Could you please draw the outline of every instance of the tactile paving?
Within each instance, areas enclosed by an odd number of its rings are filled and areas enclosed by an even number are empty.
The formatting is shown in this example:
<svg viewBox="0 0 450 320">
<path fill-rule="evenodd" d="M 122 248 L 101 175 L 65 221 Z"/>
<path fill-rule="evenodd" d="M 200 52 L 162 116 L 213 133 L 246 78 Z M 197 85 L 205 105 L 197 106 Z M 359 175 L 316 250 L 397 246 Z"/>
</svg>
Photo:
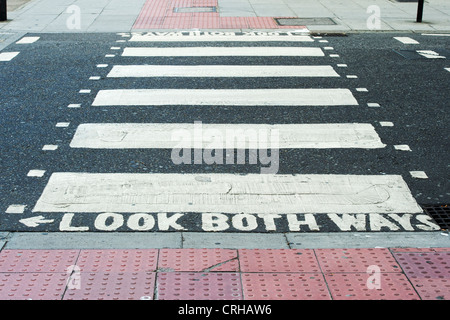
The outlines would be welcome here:
<svg viewBox="0 0 450 320">
<path fill-rule="evenodd" d="M 68 288 L 64 296 L 64 300 L 152 300 L 154 295 L 155 273 L 149 272 L 126 272 L 124 273 L 81 273 L 79 276 L 79 287 Z"/>
<path fill-rule="evenodd" d="M 330 300 L 331 298 L 327 286 L 321 273 L 242 273 L 243 291 L 245 300 Z"/>
<path fill-rule="evenodd" d="M 157 284 L 158 300 L 242 300 L 242 289 L 239 273 L 158 273 L 157 280 Z"/>
<path fill-rule="evenodd" d="M 396 253 L 395 256 L 405 273 L 423 300 L 446 300 L 450 299 L 450 252 L 438 251 L 440 252 L 404 253 Z"/>
<path fill-rule="evenodd" d="M 306 272 L 321 272 L 313 250 L 307 249 L 268 249 L 264 250 L 260 249 L 239 249 L 239 257 L 241 269 L 242 272 L 299 272 L 297 273 Z"/>
<path fill-rule="evenodd" d="M 126 272 L 152 272 L 156 270 L 157 265 L 158 249 L 148 249 L 146 250 L 81 250 L 80 256 L 78 260 L 77 265 L 81 268 L 81 272 L 102 272 L 106 273 L 111 272 L 111 273 Z"/>
<path fill-rule="evenodd" d="M 23 273 L 32 272 L 66 272 L 67 268 L 75 264 L 79 254 L 79 250 L 5 250 L 0 252 L 0 272 L 25 272 Z"/>
<path fill-rule="evenodd" d="M 395 256 L 402 268 L 409 278 L 413 278 L 450 279 L 450 252 L 436 252 L 432 253 L 396 253 Z"/>
<path fill-rule="evenodd" d="M 0 273 L 0 300 L 61 300 L 65 289 L 68 278 L 67 273 Z"/>
<path fill-rule="evenodd" d="M 405 275 L 401 273 L 379 273 L 379 288 L 372 283 L 370 278 L 375 274 L 361 273 L 334 273 L 332 274 L 325 274 L 325 278 L 332 296 L 333 300 L 420 300 L 419 297 Z M 371 286 L 367 285 L 370 281 Z"/>
<path fill-rule="evenodd" d="M 388 249 L 380 248 L 374 249 L 316 249 L 315 251 L 320 265 L 323 272 L 366 272 L 369 266 L 377 266 L 380 270 L 380 272 L 402 272 L 399 266 Z"/>
<path fill-rule="evenodd" d="M 160 252 L 158 264 L 158 270 L 163 271 L 209 272 L 235 272 L 239 270 L 239 264 L 237 258 L 237 250 L 213 249 L 161 249 Z"/>
</svg>

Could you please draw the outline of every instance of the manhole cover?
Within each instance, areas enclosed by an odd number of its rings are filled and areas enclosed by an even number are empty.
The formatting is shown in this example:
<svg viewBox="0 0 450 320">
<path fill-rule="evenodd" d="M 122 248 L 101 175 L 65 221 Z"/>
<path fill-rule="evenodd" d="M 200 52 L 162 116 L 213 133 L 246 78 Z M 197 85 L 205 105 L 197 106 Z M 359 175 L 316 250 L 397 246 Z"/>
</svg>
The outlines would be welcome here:
<svg viewBox="0 0 450 320">
<path fill-rule="evenodd" d="M 336 25 L 336 23 L 330 18 L 275 18 L 275 21 L 281 26 L 295 26 L 314 25 Z"/>
<path fill-rule="evenodd" d="M 423 207 L 426 213 L 428 213 L 442 229 L 450 229 L 450 205 L 425 205 Z"/>
<path fill-rule="evenodd" d="M 198 13 L 213 12 L 217 12 L 217 7 L 213 6 L 209 7 L 188 7 L 174 8 L 173 12 L 178 13 Z"/>
</svg>

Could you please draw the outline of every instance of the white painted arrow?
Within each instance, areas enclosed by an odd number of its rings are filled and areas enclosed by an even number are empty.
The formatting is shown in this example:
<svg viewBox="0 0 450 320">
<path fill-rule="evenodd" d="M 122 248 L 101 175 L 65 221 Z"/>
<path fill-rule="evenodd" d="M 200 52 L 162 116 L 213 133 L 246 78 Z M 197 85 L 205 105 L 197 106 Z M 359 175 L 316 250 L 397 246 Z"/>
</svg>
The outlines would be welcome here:
<svg viewBox="0 0 450 320">
<path fill-rule="evenodd" d="M 33 217 L 19 220 L 19 222 L 29 227 L 37 227 L 41 224 L 46 224 L 55 222 L 54 221 L 54 219 L 52 219 L 44 220 L 46 219 L 42 216 L 35 216 L 37 217 Z"/>
</svg>

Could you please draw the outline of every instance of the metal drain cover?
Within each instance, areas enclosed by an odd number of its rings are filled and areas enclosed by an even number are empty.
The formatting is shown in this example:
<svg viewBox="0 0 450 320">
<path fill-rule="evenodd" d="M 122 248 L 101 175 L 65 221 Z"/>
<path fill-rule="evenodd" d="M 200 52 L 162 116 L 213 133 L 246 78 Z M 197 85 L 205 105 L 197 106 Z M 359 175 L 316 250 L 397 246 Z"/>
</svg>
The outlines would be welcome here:
<svg viewBox="0 0 450 320">
<path fill-rule="evenodd" d="M 173 12 L 178 13 L 200 13 L 217 12 L 217 7 L 215 6 L 211 6 L 209 7 L 188 7 L 174 8 Z"/>
<path fill-rule="evenodd" d="M 429 214 L 442 229 L 446 229 L 449 230 L 450 228 L 450 205 L 424 205 L 423 208 L 425 212 Z"/>
<path fill-rule="evenodd" d="M 314 25 L 336 25 L 336 23 L 330 18 L 275 18 L 275 21 L 281 26 L 295 26 Z"/>
</svg>

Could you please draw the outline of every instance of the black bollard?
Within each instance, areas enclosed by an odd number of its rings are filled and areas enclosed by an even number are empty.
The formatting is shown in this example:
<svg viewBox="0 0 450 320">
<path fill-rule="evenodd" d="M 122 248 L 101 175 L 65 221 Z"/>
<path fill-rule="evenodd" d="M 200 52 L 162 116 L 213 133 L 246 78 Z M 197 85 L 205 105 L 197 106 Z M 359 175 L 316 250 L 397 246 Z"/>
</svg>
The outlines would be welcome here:
<svg viewBox="0 0 450 320">
<path fill-rule="evenodd" d="M 0 0 L 0 21 L 6 21 L 7 19 L 7 5 L 6 0 Z"/>
<path fill-rule="evenodd" d="M 416 21 L 418 22 L 422 22 L 423 12 L 424 4 L 424 0 L 418 0 L 418 4 L 417 19 Z"/>
</svg>

